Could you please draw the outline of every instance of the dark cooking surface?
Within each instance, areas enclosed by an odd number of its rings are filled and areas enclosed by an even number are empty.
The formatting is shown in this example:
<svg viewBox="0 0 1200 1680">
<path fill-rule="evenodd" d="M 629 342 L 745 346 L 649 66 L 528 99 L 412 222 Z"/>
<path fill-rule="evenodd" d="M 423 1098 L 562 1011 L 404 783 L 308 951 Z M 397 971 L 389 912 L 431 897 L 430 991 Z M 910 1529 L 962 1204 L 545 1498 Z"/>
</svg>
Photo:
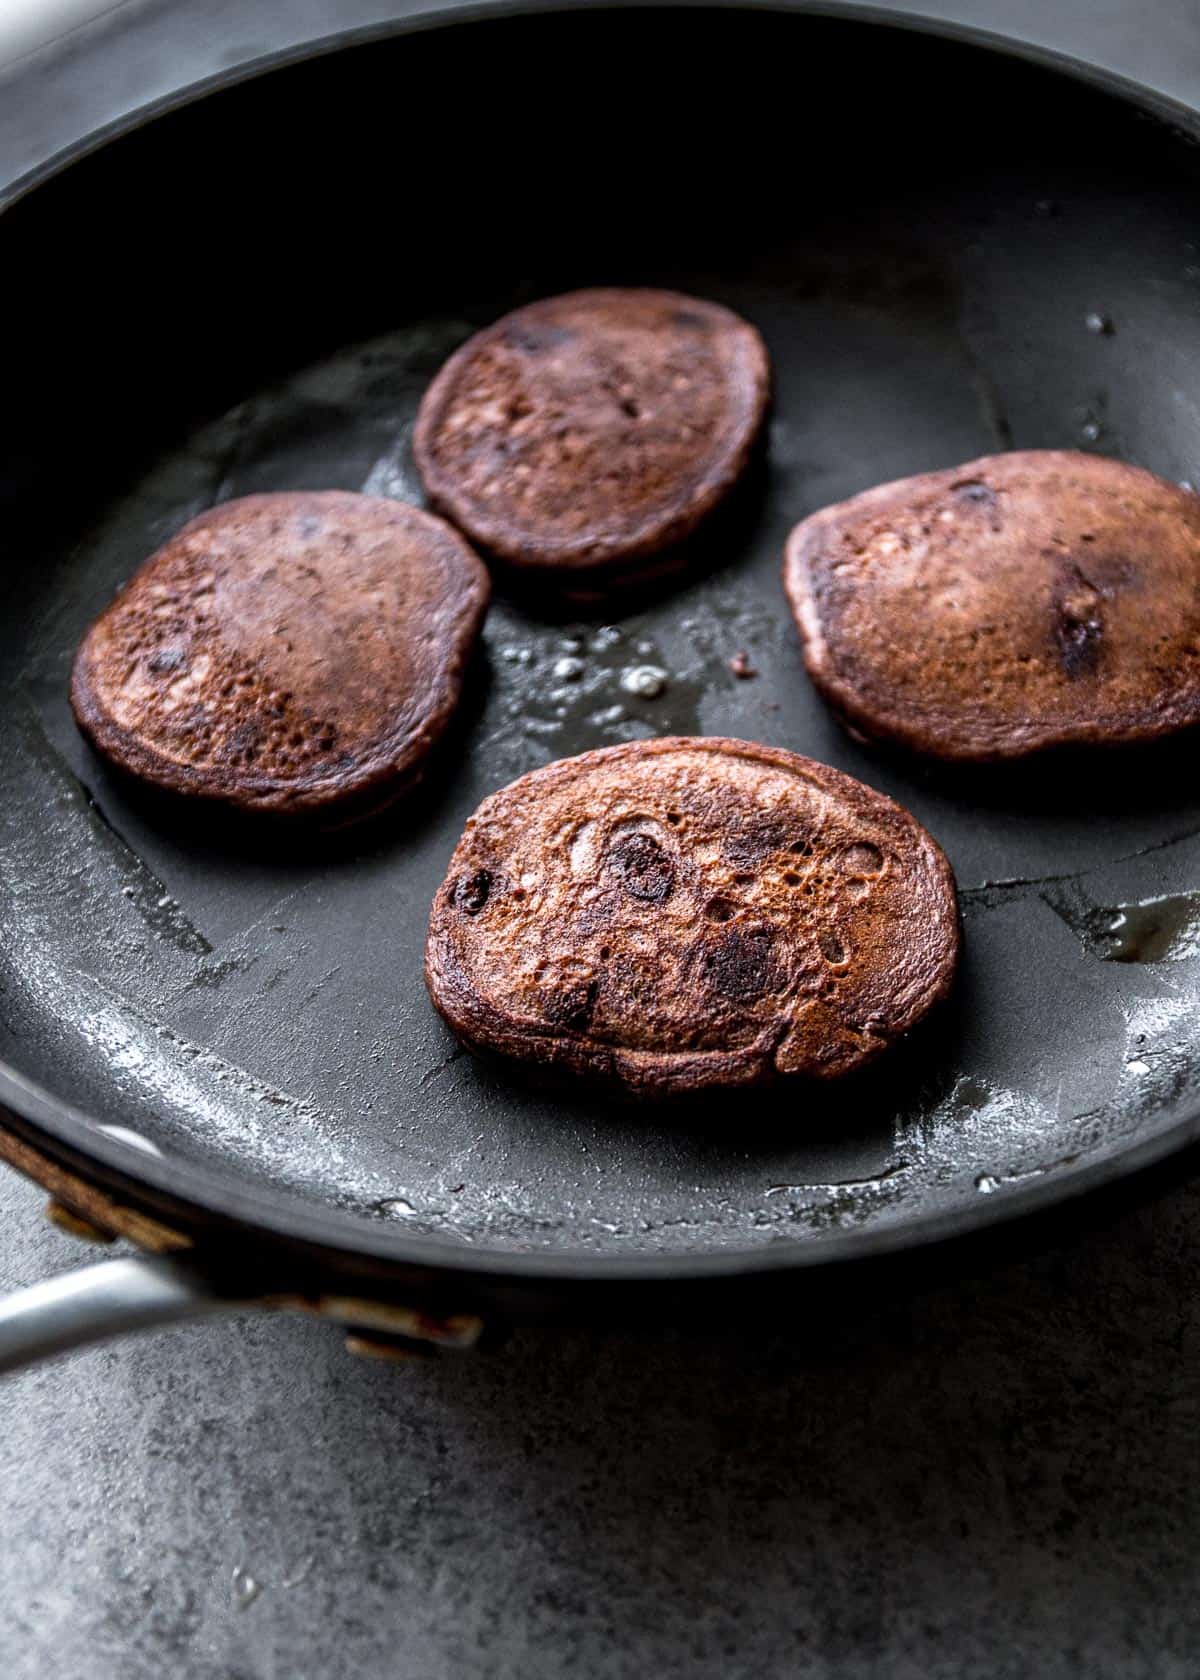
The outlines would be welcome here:
<svg viewBox="0 0 1200 1680">
<path fill-rule="evenodd" d="M 694 81 L 674 79 L 668 26 L 640 15 L 635 64 L 620 19 L 581 16 L 480 31 L 469 69 L 445 35 L 301 70 L 186 112 L 36 195 L 0 229 L 24 328 L 13 377 L 30 475 L 16 513 L 27 523 L 1 626 L 4 1054 L 33 1076 L 151 1146 L 412 1230 L 483 1246 L 623 1253 L 801 1242 L 975 1208 L 1164 1128 L 1186 1106 L 1200 1052 L 1196 909 L 1200 814 L 1190 744 L 1122 762 L 956 782 L 855 748 L 809 690 L 777 577 L 784 535 L 802 514 L 869 484 L 1008 446 L 1072 445 L 1121 454 L 1177 479 L 1200 472 L 1200 416 L 1185 395 L 1200 366 L 1192 155 L 1151 123 L 1052 78 L 930 44 L 806 23 L 706 15 L 689 25 Z M 111 782 L 74 735 L 63 688 L 75 637 L 121 579 L 182 521 L 214 500 L 255 490 L 327 485 L 411 497 L 410 421 L 429 376 L 467 332 L 524 299 L 587 279 L 660 281 L 730 303 L 762 328 L 778 383 L 765 466 L 710 541 L 711 571 L 616 619 L 548 621 L 542 601 L 496 604 L 462 726 L 425 795 L 372 835 L 307 855 L 272 835 L 254 852 L 142 809 Z M 823 757 L 905 802 L 947 848 L 964 892 L 968 961 L 947 1018 L 859 1088 L 686 1116 L 545 1096 L 461 1056 L 429 1007 L 419 973 L 426 911 L 464 818 L 485 793 L 534 765 L 589 746 L 666 732 L 746 735 Z M 577 136 L 574 187 L 549 220 L 527 189 L 473 198 L 466 218 L 456 151 L 496 121 L 498 63 L 512 157 L 569 114 L 537 79 L 544 31 L 624 84 L 638 122 Z M 830 90 L 854 76 L 856 147 L 830 155 L 837 94 L 789 97 L 797 33 Z M 396 124 L 431 125 L 453 62 L 457 120 L 445 147 L 406 164 Z M 676 142 L 695 88 L 720 73 L 729 120 Z M 62 240 L 104 253 L 85 306 L 64 291 Z M 926 124 L 910 90 L 925 73 L 939 92 Z M 739 680 L 728 661 L 744 648 L 758 675 Z M 168 324 L 144 331 L 166 296 Z"/>
<path fill-rule="evenodd" d="M 1079 1241 L 1065 1209 L 1057 1251 L 815 1336 L 799 1311 L 767 1342 L 734 1326 L 653 1337 L 524 1332 L 496 1359 L 397 1369 L 348 1360 L 326 1326 L 286 1319 L 220 1320 L 98 1349 L 0 1386 L 1 1589 L 5 1666 L 15 1680 L 84 1671 L 100 1680 L 223 1680 L 310 1674 L 333 1680 L 620 1680 L 634 1670 L 694 1680 L 800 1673 L 814 1680 L 1025 1680 L 1186 1680 L 1200 1636 L 1195 1560 L 1200 1539 L 1200 1485 L 1193 1473 L 1200 1338 L 1200 1195 L 1187 1184 Z M 1174 40 L 1181 81 L 1196 37 L 1192 0 L 1145 0 L 1128 8 L 992 0 L 976 9 L 999 28 L 1025 14 L 1067 30 L 1078 12 L 1085 38 L 1145 49 Z M 79 1264 L 87 1252 L 39 1222 L 40 1191 L 0 1174 L 0 1288 Z M 218 0 L 170 1 L 117 14 L 120 68 L 145 61 L 138 19 L 200 22 L 214 54 L 225 53 L 234 19 Z M 65 54 L 91 96 L 119 80 L 97 72 L 91 50 Z M 260 9 L 237 0 L 237 28 L 262 31 Z"/>
</svg>

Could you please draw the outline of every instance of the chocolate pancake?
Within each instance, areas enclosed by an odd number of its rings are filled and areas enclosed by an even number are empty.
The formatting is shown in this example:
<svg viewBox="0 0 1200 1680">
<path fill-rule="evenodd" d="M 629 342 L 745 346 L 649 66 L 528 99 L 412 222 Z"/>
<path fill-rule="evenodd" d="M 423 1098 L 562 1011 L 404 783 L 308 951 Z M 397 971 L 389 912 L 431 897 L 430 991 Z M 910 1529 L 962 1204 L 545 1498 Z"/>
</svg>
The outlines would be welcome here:
<svg viewBox="0 0 1200 1680">
<path fill-rule="evenodd" d="M 145 563 L 85 634 L 75 660 L 70 696 L 77 723 L 96 749 L 119 768 L 157 787 L 237 809 L 340 821 L 376 809 L 410 785 L 451 716 L 490 594 L 486 568 L 446 523 L 403 503 L 329 490 L 253 496 L 221 505 L 195 518 Z"/>
<path fill-rule="evenodd" d="M 1200 497 L 1135 466 L 1074 452 L 1033 451 L 1003 454 L 879 487 L 809 517 L 792 532 L 787 548 L 783 578 L 813 682 L 856 731 L 949 760 L 1006 760 L 1056 746 L 1145 741 L 1200 720 Z"/>
<path fill-rule="evenodd" d="M 433 904 L 426 954 L 426 979 L 436 1008 L 469 1046 L 658 1094 L 761 1083 L 792 1074 L 832 1078 L 862 1065 L 915 1024 L 949 989 L 960 945 L 955 888 L 948 862 L 926 831 L 897 804 L 834 769 L 783 750 L 728 739 L 662 738 L 590 752 L 528 774 L 486 800 L 470 820 Z"/>
<path fill-rule="evenodd" d="M 514 566 L 573 579 L 631 581 L 631 566 L 678 547 L 727 495 L 746 465 L 764 416 L 770 379 L 766 351 L 756 330 L 724 307 L 663 290 L 609 289 L 577 292 L 540 301 L 504 317 L 463 344 L 440 371 L 423 399 L 414 434 L 415 458 L 431 503 L 481 545 Z"/>
</svg>

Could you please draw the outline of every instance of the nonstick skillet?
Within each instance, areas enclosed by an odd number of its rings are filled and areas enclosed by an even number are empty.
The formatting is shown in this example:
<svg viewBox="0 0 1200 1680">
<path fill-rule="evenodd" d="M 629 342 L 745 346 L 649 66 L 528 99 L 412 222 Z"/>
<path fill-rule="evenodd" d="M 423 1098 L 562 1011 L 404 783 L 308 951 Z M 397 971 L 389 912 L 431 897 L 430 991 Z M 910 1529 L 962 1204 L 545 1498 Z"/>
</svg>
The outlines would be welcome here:
<svg viewBox="0 0 1200 1680">
<path fill-rule="evenodd" d="M 869 485 L 1007 447 L 1082 447 L 1200 482 L 1200 164 L 1191 112 L 1149 116 L 1134 89 L 1086 87 L 1079 72 L 886 28 L 759 11 L 590 11 L 453 24 L 343 49 L 196 97 L 42 181 L 0 219 L 7 311 L 0 660 L 0 1152 L 50 1189 L 56 1216 L 84 1234 L 121 1234 L 165 1258 L 110 1261 L 0 1307 L 0 1365 L 140 1324 L 253 1299 L 316 1307 L 387 1348 L 471 1344 L 492 1324 L 549 1312 L 663 1315 L 764 1298 L 769 1281 L 831 1298 L 834 1278 L 905 1252 L 952 1264 L 940 1242 L 1055 1204 L 1185 1145 L 1200 1129 L 1200 804 L 1193 739 L 1141 753 L 957 775 L 855 746 L 809 689 L 778 581 L 783 538 L 800 516 Z M 730 303 L 763 329 L 777 370 L 769 443 L 749 483 L 707 536 L 686 582 L 584 618 L 502 588 L 459 722 L 422 792 L 380 824 L 327 841 L 221 830 L 138 799 L 85 750 L 68 717 L 66 672 L 82 627 L 147 553 L 199 509 L 247 491 L 331 486 L 416 498 L 409 443 L 416 402 L 442 358 L 473 329 L 519 302 L 577 284 L 662 283 Z M 484 794 L 535 765 L 594 745 L 665 733 L 718 733 L 778 743 L 839 765 L 908 805 L 947 848 L 962 887 L 967 961 L 953 1004 L 897 1054 L 857 1083 L 657 1109 L 533 1083 L 462 1055 L 430 1008 L 420 974 L 427 908 L 465 818 Z M 661 672 L 661 693 L 623 682 L 639 666 Z"/>
</svg>

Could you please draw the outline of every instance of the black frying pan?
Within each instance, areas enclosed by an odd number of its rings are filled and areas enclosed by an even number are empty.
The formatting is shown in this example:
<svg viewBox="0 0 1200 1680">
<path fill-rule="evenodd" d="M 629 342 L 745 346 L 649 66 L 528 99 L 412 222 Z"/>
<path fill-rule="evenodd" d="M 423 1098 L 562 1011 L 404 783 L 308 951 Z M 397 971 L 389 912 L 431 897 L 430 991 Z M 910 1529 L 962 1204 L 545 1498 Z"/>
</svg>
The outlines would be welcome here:
<svg viewBox="0 0 1200 1680">
<path fill-rule="evenodd" d="M 408 1338 L 470 1342 L 483 1320 L 548 1309 L 716 1298 L 717 1281 L 894 1255 L 1067 1197 L 1182 1145 L 1200 1130 L 1200 809 L 1192 739 L 1143 753 L 967 776 L 879 755 L 851 743 L 808 687 L 778 581 L 782 542 L 797 518 L 874 483 L 1008 447 L 1077 446 L 1200 479 L 1200 227 L 1194 142 L 1118 97 L 998 54 L 857 24 L 743 12 L 590 12 L 458 25 L 337 53 L 213 94 L 112 143 L 40 188 L 0 220 L 8 318 L 0 687 L 0 1095 L 9 1111 L 4 1152 L 92 1225 L 162 1249 L 192 1247 L 189 1265 L 123 1262 L 0 1313 L 0 1359 L 240 1296 L 320 1297 L 334 1317 Z M 410 422 L 429 376 L 465 334 L 519 302 L 573 285 L 663 283 L 729 302 L 763 329 L 778 378 L 767 454 L 680 586 L 590 620 L 558 616 L 545 598 L 497 600 L 459 724 L 423 792 L 380 826 L 321 843 L 217 831 L 139 801 L 84 748 L 67 713 L 66 674 L 80 631 L 142 559 L 186 519 L 217 500 L 257 490 L 333 486 L 415 498 Z M 483 795 L 538 763 L 607 742 L 662 733 L 716 733 L 774 742 L 837 764 L 907 804 L 947 848 L 963 890 L 967 959 L 954 1005 L 869 1077 L 841 1087 L 654 1109 L 541 1088 L 463 1055 L 433 1013 L 420 976 L 427 908 L 464 820 Z M 627 694 L 621 674 L 647 664 L 668 674 L 658 698 Z M 560 681 L 555 661 L 579 655 L 583 679 Z M 739 680 L 728 661 L 742 649 L 758 675 Z"/>
</svg>

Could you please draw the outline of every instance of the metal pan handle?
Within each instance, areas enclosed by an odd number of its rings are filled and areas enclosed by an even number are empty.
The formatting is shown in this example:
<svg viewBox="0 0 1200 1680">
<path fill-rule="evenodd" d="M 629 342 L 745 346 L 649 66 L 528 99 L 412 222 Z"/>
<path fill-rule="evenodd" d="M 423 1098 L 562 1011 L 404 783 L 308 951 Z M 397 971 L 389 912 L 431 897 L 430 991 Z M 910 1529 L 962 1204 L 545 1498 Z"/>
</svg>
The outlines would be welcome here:
<svg viewBox="0 0 1200 1680">
<path fill-rule="evenodd" d="M 0 1376 L 110 1337 L 223 1312 L 249 1308 L 301 1311 L 331 1322 L 344 1330 L 350 1353 L 391 1360 L 475 1348 L 484 1337 L 484 1323 L 475 1313 L 332 1291 L 320 1280 L 302 1279 L 260 1254 L 202 1252 L 190 1248 L 188 1237 L 108 1196 L 0 1126 L 0 1159 L 51 1192 L 46 1212 L 55 1224 L 79 1238 L 107 1242 L 119 1235 L 152 1252 L 101 1262 L 31 1286 L 0 1300 Z"/>
<path fill-rule="evenodd" d="M 259 1308 L 302 1311 L 334 1323 L 344 1331 L 350 1353 L 391 1360 L 474 1349 L 484 1339 L 484 1322 L 473 1313 L 448 1313 L 352 1295 L 270 1289 L 260 1274 L 253 1285 L 237 1281 L 240 1274 L 179 1256 L 141 1255 L 100 1262 L 30 1286 L 0 1300 L 0 1376 L 108 1338 L 223 1312 Z"/>
<path fill-rule="evenodd" d="M 247 1303 L 220 1291 L 210 1274 L 177 1257 L 136 1256 L 103 1261 L 24 1288 L 0 1301 L 0 1375 L 113 1336 L 234 1309 Z"/>
</svg>

